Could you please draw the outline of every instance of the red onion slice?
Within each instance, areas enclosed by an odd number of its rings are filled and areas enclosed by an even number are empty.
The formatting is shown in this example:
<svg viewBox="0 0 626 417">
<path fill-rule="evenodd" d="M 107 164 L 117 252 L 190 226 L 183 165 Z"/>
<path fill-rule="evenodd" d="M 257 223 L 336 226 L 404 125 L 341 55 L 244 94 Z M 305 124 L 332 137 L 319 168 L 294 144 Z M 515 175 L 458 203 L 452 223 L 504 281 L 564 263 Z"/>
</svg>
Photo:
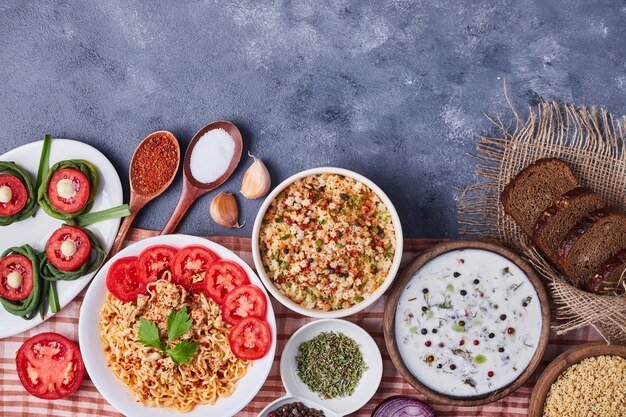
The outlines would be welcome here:
<svg viewBox="0 0 626 417">
<path fill-rule="evenodd" d="M 385 400 L 378 405 L 372 414 L 372 417 L 436 417 L 434 410 L 427 404 L 414 398 L 405 396 L 394 396 Z"/>
</svg>

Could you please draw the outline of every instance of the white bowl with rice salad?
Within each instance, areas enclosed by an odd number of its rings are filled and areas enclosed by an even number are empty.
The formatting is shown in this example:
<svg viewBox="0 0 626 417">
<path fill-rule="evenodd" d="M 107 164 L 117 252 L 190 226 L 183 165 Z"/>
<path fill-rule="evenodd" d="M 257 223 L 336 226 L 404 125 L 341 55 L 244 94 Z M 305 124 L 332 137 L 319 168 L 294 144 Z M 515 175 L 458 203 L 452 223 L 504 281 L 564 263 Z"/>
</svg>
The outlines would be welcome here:
<svg viewBox="0 0 626 417">
<path fill-rule="evenodd" d="M 359 312 L 375 302 L 391 285 L 400 267 L 403 245 L 403 236 L 399 217 L 392 203 L 383 191 L 371 181 L 360 174 L 341 168 L 324 167 L 303 171 L 285 180 L 270 193 L 261 207 L 255 220 L 252 239 L 253 257 L 259 276 L 270 293 L 287 308 L 306 316 L 320 318 L 340 318 Z"/>
</svg>

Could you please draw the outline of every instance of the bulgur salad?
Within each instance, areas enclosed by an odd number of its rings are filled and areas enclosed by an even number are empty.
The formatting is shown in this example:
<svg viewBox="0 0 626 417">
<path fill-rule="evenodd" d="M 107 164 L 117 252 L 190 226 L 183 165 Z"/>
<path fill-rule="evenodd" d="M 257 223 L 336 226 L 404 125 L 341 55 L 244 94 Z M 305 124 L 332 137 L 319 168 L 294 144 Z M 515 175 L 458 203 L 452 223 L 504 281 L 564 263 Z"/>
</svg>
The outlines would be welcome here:
<svg viewBox="0 0 626 417">
<path fill-rule="evenodd" d="M 267 276 L 281 293 L 305 308 L 326 311 L 349 308 L 369 297 L 387 279 L 395 254 L 396 236 L 391 214 L 378 195 L 363 183 L 350 177 L 334 174 L 317 174 L 302 178 L 289 185 L 272 201 L 263 218 L 259 238 L 260 254 Z"/>
</svg>

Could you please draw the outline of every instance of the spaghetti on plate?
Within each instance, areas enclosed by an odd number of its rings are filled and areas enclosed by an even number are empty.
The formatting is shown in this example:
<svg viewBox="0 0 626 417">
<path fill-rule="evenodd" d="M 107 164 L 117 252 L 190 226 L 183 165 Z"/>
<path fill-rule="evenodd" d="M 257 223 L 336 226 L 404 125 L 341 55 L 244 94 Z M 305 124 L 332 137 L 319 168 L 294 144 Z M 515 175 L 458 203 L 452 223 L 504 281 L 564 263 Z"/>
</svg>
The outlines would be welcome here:
<svg viewBox="0 0 626 417">
<path fill-rule="evenodd" d="M 168 275 L 148 285 L 148 294 L 139 296 L 136 302 L 122 302 L 108 292 L 101 312 L 100 333 L 109 366 L 114 372 L 133 392 L 143 405 L 172 408 L 185 413 L 200 404 L 213 404 L 221 397 L 229 397 L 235 390 L 237 381 L 245 375 L 250 362 L 236 358 L 231 351 L 228 339 L 230 326 L 223 322 L 219 305 L 203 294 L 191 294 L 182 287 L 171 282 Z M 171 311 L 181 309 L 185 305 L 193 322 L 193 328 L 178 339 L 199 343 L 196 353 L 190 363 L 177 366 L 170 357 L 155 348 L 146 346 L 139 342 L 138 332 L 141 317 L 156 323 L 162 336 L 167 334 L 167 319 Z"/>
</svg>

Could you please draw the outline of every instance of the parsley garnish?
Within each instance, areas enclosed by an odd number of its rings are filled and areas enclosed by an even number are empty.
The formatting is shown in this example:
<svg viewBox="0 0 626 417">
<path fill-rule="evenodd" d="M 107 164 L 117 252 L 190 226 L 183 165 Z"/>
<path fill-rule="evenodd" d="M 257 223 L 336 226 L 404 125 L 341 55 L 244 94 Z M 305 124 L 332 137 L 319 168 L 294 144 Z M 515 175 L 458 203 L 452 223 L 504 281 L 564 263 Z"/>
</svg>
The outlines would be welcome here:
<svg viewBox="0 0 626 417">
<path fill-rule="evenodd" d="M 170 347 L 171 343 L 192 328 L 192 322 L 185 306 L 178 311 L 172 310 L 167 320 L 167 329 L 168 337 L 165 346 L 161 339 L 158 328 L 156 324 L 142 317 L 140 320 L 140 325 L 138 334 L 140 342 L 147 346 L 154 347 L 169 355 L 177 366 L 189 362 L 194 356 L 199 342 L 181 341 L 172 347 Z"/>
</svg>

